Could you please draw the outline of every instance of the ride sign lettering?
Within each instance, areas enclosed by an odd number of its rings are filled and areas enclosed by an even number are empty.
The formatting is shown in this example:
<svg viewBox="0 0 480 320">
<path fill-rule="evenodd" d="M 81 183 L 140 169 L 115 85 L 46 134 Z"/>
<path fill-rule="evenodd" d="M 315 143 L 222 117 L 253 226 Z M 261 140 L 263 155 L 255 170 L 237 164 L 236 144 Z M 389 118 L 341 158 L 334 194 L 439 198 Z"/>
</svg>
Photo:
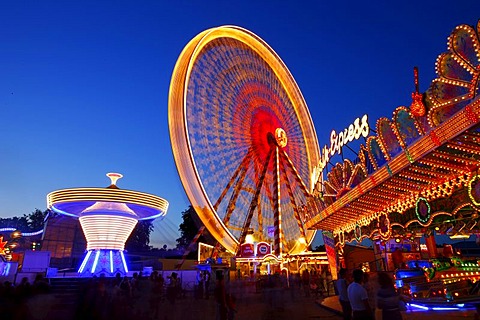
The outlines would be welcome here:
<svg viewBox="0 0 480 320">
<path fill-rule="evenodd" d="M 369 133 L 370 129 L 368 123 L 368 116 L 365 114 L 361 119 L 357 118 L 355 121 L 342 131 L 338 133 L 333 129 L 330 136 L 330 148 L 326 144 L 323 148 L 321 152 L 321 158 L 319 163 L 317 167 L 320 173 L 325 168 L 331 157 L 335 155 L 336 153 L 341 154 L 343 146 L 352 141 L 358 139 L 363 136 L 363 137 L 367 137 Z"/>
</svg>

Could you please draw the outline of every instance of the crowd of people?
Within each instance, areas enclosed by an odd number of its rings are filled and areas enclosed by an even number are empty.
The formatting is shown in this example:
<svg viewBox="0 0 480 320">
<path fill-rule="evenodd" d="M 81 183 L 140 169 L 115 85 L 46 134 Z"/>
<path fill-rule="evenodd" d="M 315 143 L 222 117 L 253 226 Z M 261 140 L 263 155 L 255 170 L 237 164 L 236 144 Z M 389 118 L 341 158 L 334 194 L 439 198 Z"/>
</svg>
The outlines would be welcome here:
<svg viewBox="0 0 480 320">
<path fill-rule="evenodd" d="M 40 276 L 30 283 L 26 278 L 15 285 L 8 282 L 0 285 L 0 319 L 16 319 L 20 320 L 41 319 L 67 319 L 89 319 L 95 320 L 112 319 L 179 319 L 190 315 L 191 306 L 195 305 L 194 310 L 208 310 L 215 313 L 218 320 L 231 320 L 236 318 L 239 309 L 250 302 L 245 297 L 247 292 L 262 293 L 256 296 L 265 304 L 265 310 L 276 312 L 284 312 L 284 308 L 299 299 L 300 294 L 305 297 L 320 298 L 324 293 L 328 277 L 315 270 L 289 274 L 279 273 L 256 277 L 248 280 L 243 278 L 235 280 L 225 279 L 228 271 L 219 270 L 211 274 L 207 271 L 199 272 L 196 279 L 197 292 L 188 292 L 185 300 L 185 288 L 182 289 L 182 282 L 177 272 L 170 272 L 164 275 L 155 271 L 148 277 L 136 272 L 132 277 L 124 277 L 119 274 L 115 277 L 96 276 L 82 281 L 75 291 L 71 293 L 67 299 L 64 293 L 60 299 L 56 293 L 57 287 L 51 287 L 48 281 Z M 253 279 L 257 280 L 260 285 L 256 288 L 251 286 Z"/>
<path fill-rule="evenodd" d="M 118 274 L 114 277 L 107 277 L 102 274 L 84 280 L 75 292 L 63 302 L 69 305 L 68 318 L 97 320 L 116 319 L 170 319 L 171 315 L 165 314 L 165 310 L 175 310 L 174 305 L 179 303 L 179 299 L 184 298 L 181 280 L 176 272 L 171 272 L 165 279 L 161 273 L 155 271 L 148 277 L 142 276 L 142 273 L 134 273 L 132 277 L 122 276 Z M 0 319 L 25 320 L 49 319 L 53 316 L 60 320 L 58 313 L 52 309 L 58 308 L 59 301 L 48 281 L 39 275 L 32 284 L 26 277 L 16 285 L 8 281 L 0 284 Z M 217 310 L 217 319 L 233 320 L 236 312 L 235 296 L 226 288 L 222 271 L 216 272 L 215 283 L 210 289 L 210 272 L 202 271 L 197 280 L 197 290 L 201 290 L 201 296 L 195 295 L 196 299 L 209 299 L 210 291 L 213 293 Z M 187 302 L 183 299 L 180 303 Z"/>
<path fill-rule="evenodd" d="M 341 269 L 339 273 L 339 278 L 336 282 L 336 288 L 342 309 L 344 320 L 374 320 L 376 316 L 377 310 L 382 319 L 395 320 L 402 320 L 403 316 L 402 312 L 405 311 L 405 304 L 406 298 L 398 292 L 395 288 L 393 280 L 387 272 L 380 272 L 376 275 L 376 279 L 370 278 L 369 274 L 364 272 L 360 269 L 353 270 L 351 282 L 348 276 L 346 269 Z"/>
<path fill-rule="evenodd" d="M 0 318 L 4 319 L 23 320 L 33 319 L 33 313 L 38 317 L 43 316 L 42 304 L 49 299 L 45 299 L 50 289 L 48 283 L 44 277 L 38 274 L 32 283 L 31 283 L 27 277 L 22 278 L 20 282 L 16 285 L 9 281 L 0 284 Z M 29 303 L 29 307 L 27 309 L 27 302 Z"/>
<path fill-rule="evenodd" d="M 119 274 L 113 278 L 108 278 L 103 276 L 91 278 L 81 289 L 76 302 L 76 309 L 74 313 L 77 319 L 91 319 L 95 320 L 112 319 L 156 319 L 160 318 L 160 307 L 162 302 L 166 300 L 174 304 L 178 295 L 179 285 L 179 280 L 175 271 L 170 275 L 166 281 L 161 274 L 155 271 L 148 277 L 143 277 L 141 273 L 134 273 L 131 278 L 123 277 Z"/>
</svg>

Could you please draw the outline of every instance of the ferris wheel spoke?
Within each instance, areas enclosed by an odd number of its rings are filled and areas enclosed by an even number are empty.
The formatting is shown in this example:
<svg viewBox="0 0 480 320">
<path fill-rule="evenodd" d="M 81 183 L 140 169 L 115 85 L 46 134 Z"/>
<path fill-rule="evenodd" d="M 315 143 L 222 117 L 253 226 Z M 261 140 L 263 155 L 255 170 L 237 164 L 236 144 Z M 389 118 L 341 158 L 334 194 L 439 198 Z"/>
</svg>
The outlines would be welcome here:
<svg viewBox="0 0 480 320">
<path fill-rule="evenodd" d="M 246 166 L 247 162 L 245 162 L 245 164 L 240 171 L 241 171 L 241 174 L 235 185 L 227 207 L 226 213 L 224 218 L 223 221 L 225 225 L 229 223 L 230 218 L 235 208 L 236 203 L 241 190 L 242 190 L 243 183 L 246 176 L 247 170 Z"/>
<path fill-rule="evenodd" d="M 283 253 L 284 245 L 284 237 L 282 227 L 282 215 L 280 203 L 280 185 L 279 162 L 279 149 L 276 145 L 274 149 L 275 155 L 274 154 L 273 177 L 274 182 L 273 185 L 273 200 L 274 210 L 273 208 L 274 216 L 274 226 L 275 230 L 274 241 L 274 252 L 279 256 Z"/>
<path fill-rule="evenodd" d="M 295 198 L 293 192 L 292 187 L 289 180 L 285 166 L 285 162 L 282 162 L 282 166 L 281 166 L 283 177 L 284 175 L 286 186 L 287 184 L 287 189 L 292 207 L 295 219 L 297 221 L 298 227 L 302 237 L 306 239 L 305 229 L 303 223 L 300 218 L 300 216 Z"/>
<path fill-rule="evenodd" d="M 227 185 L 224 189 L 216 202 L 213 207 L 216 212 L 218 208 L 218 207 L 223 200 L 223 199 L 232 186 L 240 172 L 243 171 L 243 176 L 245 176 L 247 164 L 251 157 L 252 153 L 252 149 L 250 148 L 238 167 L 227 184 Z"/>
<path fill-rule="evenodd" d="M 239 243 L 241 244 L 245 241 L 246 235 L 250 226 L 254 211 L 257 208 L 259 196 L 266 176 L 266 174 L 270 160 L 275 149 L 273 147 L 269 152 L 267 156 L 260 176 L 256 186 L 256 190 L 254 196 L 251 201 L 248 213 L 245 221 L 241 235 L 239 239 Z"/>
<path fill-rule="evenodd" d="M 263 230 L 263 217 L 262 208 L 260 204 L 260 199 L 258 199 L 257 208 L 258 208 L 257 213 L 258 230 Z"/>
<path fill-rule="evenodd" d="M 301 187 L 303 192 L 305 196 L 306 197 L 310 196 L 310 192 L 301 178 L 298 172 L 290 158 L 287 153 L 283 150 L 281 150 L 280 155 L 285 159 L 288 166 L 292 171 L 294 173 L 293 175 L 294 177 Z"/>
</svg>

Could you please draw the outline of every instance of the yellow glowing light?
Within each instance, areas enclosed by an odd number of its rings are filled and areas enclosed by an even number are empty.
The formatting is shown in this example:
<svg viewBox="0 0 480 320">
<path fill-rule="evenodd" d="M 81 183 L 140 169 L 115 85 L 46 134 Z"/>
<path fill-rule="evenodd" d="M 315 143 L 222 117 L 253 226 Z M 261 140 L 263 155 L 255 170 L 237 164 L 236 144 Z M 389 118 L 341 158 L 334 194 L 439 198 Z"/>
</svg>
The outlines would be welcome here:
<svg viewBox="0 0 480 320">
<path fill-rule="evenodd" d="M 119 189 L 99 188 L 74 188 L 70 189 L 64 189 L 51 192 L 47 196 L 47 204 L 49 208 L 53 207 L 57 204 L 62 203 L 86 201 L 97 201 L 125 203 L 135 204 L 153 208 L 163 212 L 163 214 L 166 214 L 168 207 L 168 202 L 160 197 L 150 194 L 135 191 Z"/>
<path fill-rule="evenodd" d="M 279 146 L 282 148 L 283 148 L 287 145 L 288 141 L 288 139 L 285 131 L 281 128 L 277 128 L 275 131 L 275 138 L 277 142 L 278 146 Z"/>
<path fill-rule="evenodd" d="M 467 234 L 458 233 L 460 234 L 456 234 L 449 237 L 449 238 L 454 240 L 455 239 L 467 239 L 471 236 Z"/>
</svg>

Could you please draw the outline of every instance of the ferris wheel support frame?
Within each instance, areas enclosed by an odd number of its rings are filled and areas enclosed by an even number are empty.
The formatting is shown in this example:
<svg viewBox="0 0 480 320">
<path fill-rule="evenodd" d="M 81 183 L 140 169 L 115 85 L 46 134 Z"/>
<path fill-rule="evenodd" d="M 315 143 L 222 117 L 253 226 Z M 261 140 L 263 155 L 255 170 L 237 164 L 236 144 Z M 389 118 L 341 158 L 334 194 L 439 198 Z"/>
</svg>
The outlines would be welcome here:
<svg viewBox="0 0 480 320">
<path fill-rule="evenodd" d="M 296 220 L 302 237 L 306 238 L 305 230 L 294 197 L 292 188 L 287 173 L 287 166 L 293 173 L 294 178 L 301 187 L 302 192 L 307 198 L 311 196 L 302 180 L 298 175 L 298 172 L 285 151 L 276 144 L 271 147 L 262 169 L 262 173 L 257 184 L 255 194 L 250 203 L 249 211 L 243 226 L 241 235 L 239 239 L 239 245 L 237 249 L 237 255 L 241 244 L 245 241 L 255 210 L 258 205 L 258 198 L 265 179 L 269 164 L 273 154 L 273 175 L 274 183 L 273 187 L 272 204 L 275 213 L 274 222 L 274 252 L 280 257 L 286 244 L 283 236 L 282 223 L 282 214 L 280 201 L 281 197 L 280 193 L 281 177 L 280 170 L 284 177 L 290 201 L 292 204 L 295 220 Z M 236 184 L 231 200 L 239 189 Z M 229 208 L 234 202 L 229 202 Z M 241 171 L 237 170 L 235 176 Z M 230 182 L 228 188 L 232 186 Z M 224 219 L 224 222 L 228 221 L 228 219 Z M 227 217 L 229 212 L 227 208 Z"/>
<path fill-rule="evenodd" d="M 237 253 L 241 244 L 244 242 L 253 217 L 253 214 L 258 204 L 258 200 L 266 175 L 271 156 L 272 156 L 273 150 L 271 149 L 268 154 L 262 170 L 262 172 L 256 186 L 256 190 L 253 198 L 250 204 L 249 209 L 243 228 L 241 235 L 239 238 L 239 244 L 237 248 Z"/>
<path fill-rule="evenodd" d="M 305 230 L 303 225 L 300 219 L 300 215 L 299 214 L 297 205 L 295 201 L 293 193 L 290 182 L 288 178 L 285 166 L 285 163 L 281 163 L 283 164 L 281 168 L 283 173 L 285 177 L 285 181 L 287 186 L 287 190 L 289 195 L 290 201 L 293 205 L 293 209 L 295 220 L 296 220 L 302 237 L 306 238 Z"/>
</svg>

